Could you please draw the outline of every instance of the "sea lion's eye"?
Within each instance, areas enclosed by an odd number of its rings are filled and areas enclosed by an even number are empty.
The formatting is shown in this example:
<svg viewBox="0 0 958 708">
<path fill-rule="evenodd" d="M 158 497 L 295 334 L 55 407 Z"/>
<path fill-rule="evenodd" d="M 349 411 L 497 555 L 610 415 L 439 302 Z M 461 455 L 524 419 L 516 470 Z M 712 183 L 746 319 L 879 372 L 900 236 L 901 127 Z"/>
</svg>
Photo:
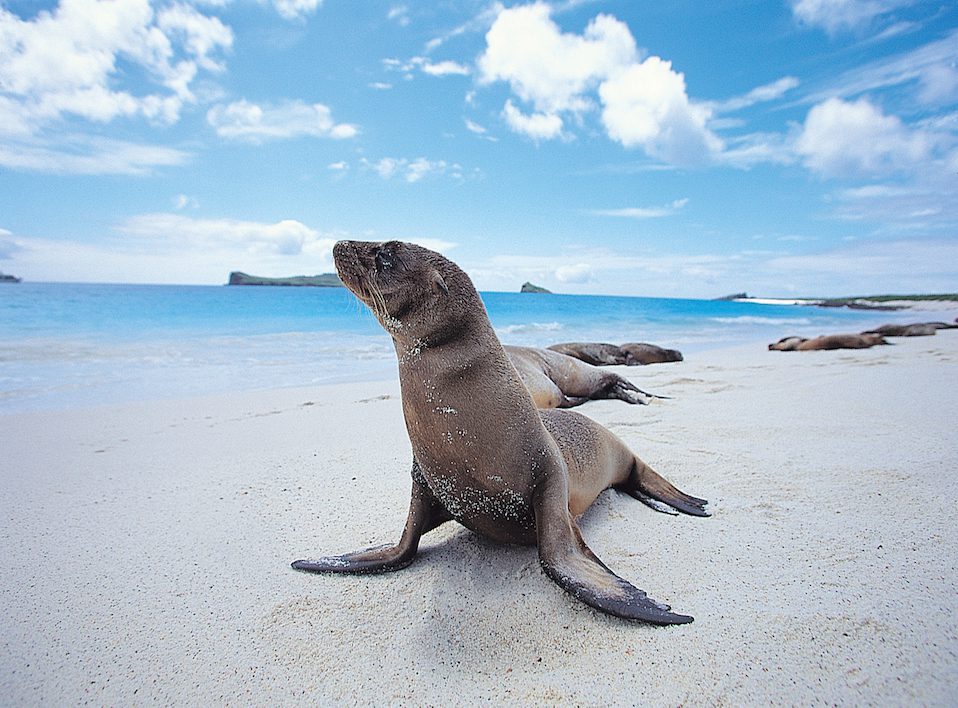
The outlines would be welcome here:
<svg viewBox="0 0 958 708">
<path fill-rule="evenodd" d="M 379 270 L 392 268 L 394 261 L 393 255 L 390 250 L 380 249 L 377 253 L 375 257 L 377 268 Z"/>
</svg>

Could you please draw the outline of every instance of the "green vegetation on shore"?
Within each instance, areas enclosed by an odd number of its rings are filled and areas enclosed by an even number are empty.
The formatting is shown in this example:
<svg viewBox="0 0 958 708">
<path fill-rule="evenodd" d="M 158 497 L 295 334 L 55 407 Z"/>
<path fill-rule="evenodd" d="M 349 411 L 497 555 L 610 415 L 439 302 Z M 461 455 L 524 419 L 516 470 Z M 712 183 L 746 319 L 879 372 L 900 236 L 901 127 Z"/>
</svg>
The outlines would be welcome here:
<svg viewBox="0 0 958 708">
<path fill-rule="evenodd" d="M 311 276 L 295 276 L 279 278 L 270 278 L 250 275 L 242 272 L 230 272 L 228 285 L 259 286 L 291 286 L 314 287 L 343 287 L 343 283 L 336 273 L 327 273 Z"/>
</svg>

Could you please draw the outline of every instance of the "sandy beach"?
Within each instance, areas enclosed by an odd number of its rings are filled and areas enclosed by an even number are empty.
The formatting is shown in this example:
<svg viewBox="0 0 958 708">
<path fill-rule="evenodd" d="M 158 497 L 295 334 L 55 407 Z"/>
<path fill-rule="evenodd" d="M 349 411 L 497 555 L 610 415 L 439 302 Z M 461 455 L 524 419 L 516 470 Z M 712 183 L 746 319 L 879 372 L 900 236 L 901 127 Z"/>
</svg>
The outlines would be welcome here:
<svg viewBox="0 0 958 708">
<path fill-rule="evenodd" d="M 3 613 L 0 622 L 0 694 L 5 705 L 242 705 L 325 704 L 792 705 L 953 705 L 958 689 L 958 532 L 953 513 L 958 491 L 958 330 L 860 351 L 768 352 L 762 343 L 696 355 L 681 363 L 618 370 L 642 388 L 673 397 L 637 407 L 614 401 L 591 402 L 578 409 L 612 429 L 652 466 L 687 492 L 710 499 L 712 518 L 670 517 L 609 490 L 580 521 L 586 541 L 614 571 L 696 620 L 687 626 L 657 627 L 603 616 L 565 594 L 541 573 L 534 549 L 495 545 L 451 522 L 425 537 L 418 561 L 402 572 L 372 577 L 317 576 L 290 570 L 292 559 L 394 541 L 402 528 L 408 502 L 410 452 L 396 382 L 275 390 L 191 400 L 0 416 L 0 543 Z"/>
</svg>

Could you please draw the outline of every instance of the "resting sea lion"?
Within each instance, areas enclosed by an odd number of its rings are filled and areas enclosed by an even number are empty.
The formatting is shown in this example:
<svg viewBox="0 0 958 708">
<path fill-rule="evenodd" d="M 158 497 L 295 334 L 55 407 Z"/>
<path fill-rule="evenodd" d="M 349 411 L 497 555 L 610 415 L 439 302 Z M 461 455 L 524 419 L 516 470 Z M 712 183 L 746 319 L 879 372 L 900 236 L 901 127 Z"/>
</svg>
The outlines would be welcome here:
<svg viewBox="0 0 958 708">
<path fill-rule="evenodd" d="M 601 370 L 580 360 L 546 349 L 505 345 L 504 349 L 518 372 L 520 378 L 530 393 L 537 408 L 570 408 L 592 400 L 617 398 L 632 404 L 647 404 L 643 397 L 660 398 L 639 389 L 626 379 L 615 373 Z"/>
<path fill-rule="evenodd" d="M 345 285 L 370 308 L 393 339 L 398 358 L 404 416 L 413 451 L 411 502 L 407 521 L 399 544 L 293 563 L 293 568 L 321 572 L 369 573 L 400 569 L 413 561 L 421 535 L 453 518 L 472 530 L 502 542 L 536 545 L 543 570 L 555 583 L 585 603 L 613 615 L 660 624 L 687 623 L 693 618 L 675 613 L 613 573 L 586 546 L 575 522 L 605 487 L 614 486 L 657 508 L 663 503 L 689 515 L 706 516 L 705 501 L 684 494 L 642 462 L 618 438 L 598 424 L 571 411 L 552 410 L 539 412 L 494 333 L 483 305 L 469 277 L 443 256 L 413 244 L 399 243 L 338 242 L 333 249 L 337 270 Z"/>
<path fill-rule="evenodd" d="M 773 344 L 768 345 L 769 350 L 792 351 L 827 350 L 844 349 L 856 349 L 869 348 L 876 345 L 888 344 L 881 335 L 873 334 L 838 334 L 836 335 L 825 335 L 809 339 L 798 337 L 786 337 Z"/>
<path fill-rule="evenodd" d="M 620 346 L 620 350 L 625 356 L 625 365 L 632 366 L 659 363 L 683 361 L 683 355 L 677 350 L 663 348 L 653 344 L 645 343 L 625 343 Z"/>
<path fill-rule="evenodd" d="M 602 343 L 592 343 L 571 342 L 551 345 L 548 349 L 579 359 L 594 366 L 621 365 L 626 363 L 626 356 L 617 345 Z"/>
<path fill-rule="evenodd" d="M 863 334 L 880 334 L 886 336 L 927 336 L 934 335 L 938 329 L 947 329 L 956 328 L 956 325 L 940 322 L 929 322 L 925 323 L 899 324 L 888 324 L 863 332 Z"/>
</svg>

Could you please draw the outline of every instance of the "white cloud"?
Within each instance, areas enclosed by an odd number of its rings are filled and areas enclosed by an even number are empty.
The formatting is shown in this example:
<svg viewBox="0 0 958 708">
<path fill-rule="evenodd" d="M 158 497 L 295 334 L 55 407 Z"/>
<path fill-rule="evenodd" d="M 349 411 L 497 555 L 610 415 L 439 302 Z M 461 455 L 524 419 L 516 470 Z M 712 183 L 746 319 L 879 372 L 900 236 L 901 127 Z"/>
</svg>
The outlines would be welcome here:
<svg viewBox="0 0 958 708">
<path fill-rule="evenodd" d="M 122 221 L 97 242 L 72 242 L 36 237 L 14 236 L 10 239 L 16 248 L 10 260 L 18 273 L 32 280 L 192 283 L 224 283 L 230 270 L 241 270 L 259 275 L 274 276 L 328 272 L 333 269 L 331 252 L 334 242 L 349 235 L 337 232 L 321 232 L 296 220 L 283 220 L 273 223 L 231 219 L 192 218 L 182 214 L 158 213 L 136 216 Z"/>
<path fill-rule="evenodd" d="M 943 38 L 920 46 L 914 49 L 878 59 L 842 73 L 805 97 L 804 102 L 819 103 L 833 97 L 850 98 L 904 84 L 915 83 L 918 87 L 916 97 L 927 105 L 938 106 L 946 105 L 958 98 L 953 83 L 953 73 L 958 65 L 958 30 L 953 30 Z"/>
<path fill-rule="evenodd" d="M 58 137 L 56 144 L 46 141 L 33 139 L 0 141 L 0 165 L 12 169 L 52 174 L 103 175 L 109 174 L 139 176 L 151 174 L 157 167 L 183 165 L 190 159 L 189 153 L 168 147 L 130 143 L 123 141 L 72 135 L 63 135 Z"/>
<path fill-rule="evenodd" d="M 385 157 L 374 162 L 363 158 L 361 161 L 364 166 L 374 171 L 382 178 L 388 180 L 399 175 L 406 183 L 416 183 L 429 176 L 447 174 L 455 179 L 464 179 L 462 167 L 457 163 L 450 164 L 443 160 L 430 160 L 424 157 L 413 159 Z"/>
<path fill-rule="evenodd" d="M 643 62 L 632 65 L 603 83 L 598 90 L 604 106 L 602 119 L 610 137 L 627 147 L 642 147 L 647 154 L 672 164 L 692 164 L 705 162 L 723 150 L 722 141 L 705 126 L 712 113 L 705 105 L 691 103 L 686 93 L 683 74 L 672 71 L 671 63 L 656 57 L 650 57 Z"/>
<path fill-rule="evenodd" d="M 727 112 L 739 110 L 760 103 L 776 100 L 789 91 L 797 87 L 800 83 L 796 77 L 787 76 L 757 87 L 742 96 L 715 103 L 710 106 L 715 112 Z"/>
<path fill-rule="evenodd" d="M 399 72 L 405 74 L 407 79 L 413 77 L 411 72 L 418 70 L 428 75 L 436 77 L 453 76 L 466 76 L 472 73 L 470 68 L 458 62 L 450 60 L 445 60 L 434 62 L 424 56 L 416 56 L 406 61 L 393 58 L 387 58 L 381 61 L 386 71 Z"/>
<path fill-rule="evenodd" d="M 347 162 L 343 161 L 332 163 L 327 166 L 329 170 L 340 172 L 348 170 L 349 166 Z"/>
<path fill-rule="evenodd" d="M 563 121 L 557 114 L 535 113 L 528 115 L 524 114 L 514 106 L 511 100 L 507 100 L 502 113 L 507 125 L 515 132 L 523 134 L 535 140 L 546 140 L 562 136 Z"/>
<path fill-rule="evenodd" d="M 506 81 L 521 100 L 532 103 L 537 111 L 552 114 L 562 111 L 580 111 L 588 108 L 588 100 L 582 95 L 616 70 L 635 61 L 637 52 L 634 40 L 627 26 L 611 16 L 600 15 L 591 21 L 582 36 L 562 32 L 550 17 L 551 9 L 547 4 L 537 3 L 501 11 L 486 36 L 487 47 L 478 60 L 482 82 Z"/>
<path fill-rule="evenodd" d="M 186 244 L 193 248 L 238 250 L 253 254 L 292 256 L 307 252 L 330 253 L 335 239 L 323 238 L 318 232 L 295 220 L 283 220 L 272 224 L 231 219 L 197 219 L 178 214 L 156 213 L 133 217 L 120 224 L 116 229 L 121 233 L 154 242 L 165 241 L 181 245 Z"/>
<path fill-rule="evenodd" d="M 139 116 L 169 124 L 178 120 L 183 104 L 195 100 L 191 86 L 201 70 L 217 72 L 224 67 L 216 55 L 232 46 L 233 34 L 218 18 L 204 15 L 191 6 L 175 2 L 154 13 L 149 0 L 62 0 L 53 11 L 42 11 L 27 21 L 0 6 L 0 90 L 0 130 L 21 134 L 38 132 L 45 125 L 70 115 L 101 123 L 117 118 Z M 124 62 L 142 70 L 157 90 L 137 96 L 124 88 L 126 72 L 121 69 Z"/>
<path fill-rule="evenodd" d="M 313 13 L 323 1 L 321 0 L 273 0 L 273 4 L 278 13 L 285 19 L 291 20 L 296 19 L 302 19 L 305 15 Z"/>
<path fill-rule="evenodd" d="M 410 19 L 408 14 L 409 10 L 406 5 L 397 5 L 390 8 L 387 14 L 387 19 L 395 22 L 404 28 L 410 24 Z"/>
<path fill-rule="evenodd" d="M 484 135 L 488 132 L 486 128 L 468 119 L 465 119 L 465 124 L 468 130 L 478 135 Z"/>
<path fill-rule="evenodd" d="M 195 198 L 185 194 L 178 194 L 173 200 L 174 207 L 178 210 L 182 210 L 188 208 L 195 209 L 199 207 L 199 203 Z"/>
<path fill-rule="evenodd" d="M 422 71 L 427 74 L 438 77 L 452 75 L 456 75 L 465 76 L 471 73 L 469 68 L 457 62 L 449 60 L 446 60 L 435 63 L 427 61 L 423 61 L 420 66 Z"/>
<path fill-rule="evenodd" d="M 445 172 L 448 166 L 445 161 L 431 161 L 424 158 L 419 158 L 409 163 L 407 167 L 405 177 L 406 181 L 411 183 L 419 181 L 428 175 L 433 174 L 441 174 Z"/>
<path fill-rule="evenodd" d="M 517 98 L 533 107 L 533 114 L 525 113 L 508 100 L 502 115 L 512 130 L 540 139 L 563 137 L 564 114 L 570 114 L 577 120 L 596 107 L 596 91 L 602 108 L 602 122 L 609 137 L 625 146 L 641 148 L 654 158 L 678 165 L 705 162 L 722 150 L 722 142 L 706 127 L 713 111 L 708 105 L 693 103 L 687 95 L 683 74 L 673 71 L 671 63 L 655 56 L 641 60 L 629 27 L 610 15 L 597 15 L 580 35 L 562 32 L 551 18 L 552 9 L 544 3 L 502 9 L 486 36 L 487 47 L 478 60 L 481 83 L 507 82 Z"/>
<path fill-rule="evenodd" d="M 888 13 L 897 7 L 911 4 L 913 0 L 791 0 L 792 11 L 797 20 L 810 25 L 823 27 L 829 34 L 834 34 L 842 30 L 857 30 L 865 27 L 876 18 Z"/>
<path fill-rule="evenodd" d="M 808 168 L 827 176 L 875 175 L 910 170 L 929 161 L 933 142 L 928 134 L 906 126 L 895 116 L 886 115 L 866 99 L 849 102 L 833 97 L 811 108 L 795 144 L 795 150 L 804 160 Z"/>
<path fill-rule="evenodd" d="M 580 284 L 590 282 L 593 278 L 592 267 L 586 263 L 578 263 L 576 264 L 559 266 L 555 271 L 555 277 L 559 282 L 566 283 L 575 283 Z"/>
<path fill-rule="evenodd" d="M 339 138 L 352 138 L 358 133 L 357 127 L 350 124 L 338 124 L 333 121 L 330 108 L 322 104 L 307 104 L 301 101 L 291 101 L 275 106 L 262 106 L 242 100 L 225 105 L 216 105 L 207 112 L 207 120 L 221 137 L 256 142 L 268 139 L 279 139 L 305 136 Z"/>
<path fill-rule="evenodd" d="M 669 216 L 676 214 L 683 209 L 689 200 L 686 198 L 675 200 L 668 204 L 657 207 L 636 207 L 602 210 L 593 210 L 593 214 L 605 216 L 622 217 L 637 219 L 659 218 Z"/>
</svg>

